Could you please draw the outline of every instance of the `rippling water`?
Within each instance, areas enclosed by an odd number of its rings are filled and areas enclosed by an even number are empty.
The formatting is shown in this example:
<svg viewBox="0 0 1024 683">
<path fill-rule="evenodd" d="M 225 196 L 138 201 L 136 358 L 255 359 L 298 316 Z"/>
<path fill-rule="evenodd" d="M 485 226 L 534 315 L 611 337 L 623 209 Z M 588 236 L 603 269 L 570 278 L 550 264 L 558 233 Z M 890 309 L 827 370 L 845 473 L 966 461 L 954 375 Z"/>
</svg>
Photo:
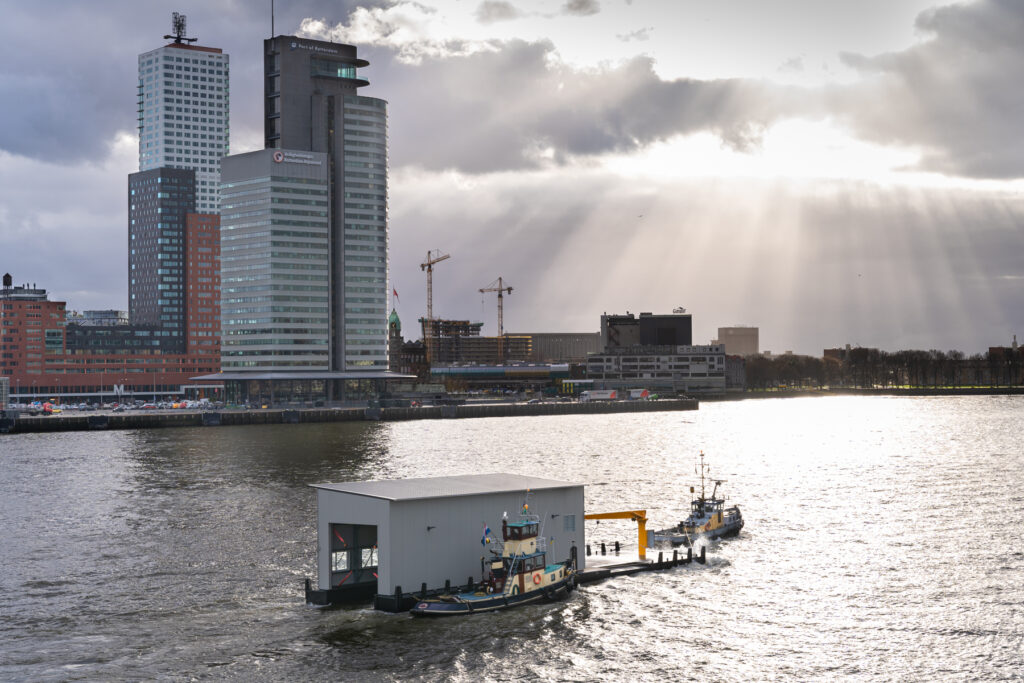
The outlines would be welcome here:
<svg viewBox="0 0 1024 683">
<path fill-rule="evenodd" d="M 564 416 L 390 423 L 294 425 L 0 436 L 0 678 L 5 680 L 230 679 L 240 680 L 437 679 L 663 680 L 696 677 L 718 680 L 858 678 L 911 680 L 1018 679 L 1024 674 L 1024 457 L 1020 434 L 1024 397 L 907 398 L 840 397 L 705 403 L 698 412 Z M 709 546 L 708 563 L 588 585 L 563 602 L 436 623 L 359 608 L 317 610 L 303 605 L 301 579 L 315 574 L 315 482 L 518 470 L 585 483 L 588 511 L 646 508 L 656 528 L 685 516 L 696 454 L 704 449 L 729 498 L 740 505 L 748 522 L 740 537 Z M 635 540 L 635 528 L 625 523 L 587 524 L 590 541 Z"/>
</svg>

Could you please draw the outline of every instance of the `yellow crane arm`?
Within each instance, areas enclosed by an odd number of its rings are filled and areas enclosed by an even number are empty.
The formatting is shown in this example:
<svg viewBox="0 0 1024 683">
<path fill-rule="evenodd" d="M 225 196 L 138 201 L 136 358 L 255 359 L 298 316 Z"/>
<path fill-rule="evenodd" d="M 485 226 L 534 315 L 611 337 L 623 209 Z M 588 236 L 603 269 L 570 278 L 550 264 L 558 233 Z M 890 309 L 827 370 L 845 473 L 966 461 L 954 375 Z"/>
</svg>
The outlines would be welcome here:
<svg viewBox="0 0 1024 683">
<path fill-rule="evenodd" d="M 646 521 L 647 523 L 646 510 L 628 510 L 624 511 L 585 514 L 584 519 L 589 520 L 614 519 L 627 519 L 637 522 L 638 526 L 639 550 L 639 557 L 642 561 L 646 559 L 645 551 L 647 543 Z"/>
</svg>

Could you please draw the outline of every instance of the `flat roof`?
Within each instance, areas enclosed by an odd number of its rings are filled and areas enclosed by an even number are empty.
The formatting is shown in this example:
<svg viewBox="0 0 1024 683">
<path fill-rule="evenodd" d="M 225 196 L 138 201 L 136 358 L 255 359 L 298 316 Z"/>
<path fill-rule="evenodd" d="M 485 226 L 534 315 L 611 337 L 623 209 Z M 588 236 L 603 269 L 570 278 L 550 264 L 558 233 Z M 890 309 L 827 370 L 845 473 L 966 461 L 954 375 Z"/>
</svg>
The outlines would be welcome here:
<svg viewBox="0 0 1024 683">
<path fill-rule="evenodd" d="M 389 371 L 374 370 L 376 371 L 308 371 L 234 372 L 226 372 L 190 377 L 189 380 L 197 381 L 265 380 L 300 380 L 323 379 L 414 379 L 418 376 L 411 374 L 405 374 Z"/>
<path fill-rule="evenodd" d="M 535 490 L 580 487 L 584 484 L 523 475 L 503 473 L 420 478 L 332 483 L 310 484 L 314 488 L 394 501 L 401 501 L 523 491 L 527 489 Z"/>
</svg>

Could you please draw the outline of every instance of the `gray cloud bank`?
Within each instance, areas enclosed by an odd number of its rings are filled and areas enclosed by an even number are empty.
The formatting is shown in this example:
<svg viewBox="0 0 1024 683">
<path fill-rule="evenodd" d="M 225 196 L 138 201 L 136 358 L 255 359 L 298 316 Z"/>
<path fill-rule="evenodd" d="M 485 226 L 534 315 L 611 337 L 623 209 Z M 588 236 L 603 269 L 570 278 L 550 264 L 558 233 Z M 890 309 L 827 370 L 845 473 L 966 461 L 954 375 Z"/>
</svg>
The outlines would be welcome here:
<svg viewBox="0 0 1024 683">
<path fill-rule="evenodd" d="M 530 168 L 575 157 L 636 150 L 674 136 L 710 130 L 736 150 L 754 149 L 767 126 L 786 117 L 829 118 L 843 123 L 863 140 L 921 148 L 920 168 L 960 177 L 1013 178 L 1024 176 L 1024 138 L 1017 133 L 1024 116 L 1024 98 L 1011 76 L 1024 71 L 1024 3 L 1007 0 L 985 0 L 924 12 L 917 21 L 923 40 L 905 51 L 874 56 L 843 54 L 844 62 L 863 76 L 856 84 L 809 89 L 741 79 L 707 81 L 659 78 L 652 60 L 641 55 L 621 64 L 582 69 L 564 64 L 550 42 L 491 42 L 487 51 L 443 57 L 426 57 L 416 65 L 397 60 L 394 48 L 359 46 L 371 62 L 368 93 L 391 100 L 393 163 L 474 173 Z M 113 0 L 97 13 L 82 5 L 66 4 L 48 18 L 47 34 L 64 37 L 62 50 L 36 50 L 38 34 L 30 30 L 10 34 L 0 48 L 5 67 L 0 79 L 0 149 L 29 158 L 52 161 L 86 161 L 106 158 L 115 131 L 134 132 L 135 54 L 159 45 L 169 17 L 165 9 L 123 0 Z M 204 44 L 223 46 L 232 56 L 232 123 L 234 138 L 258 137 L 260 105 L 260 35 L 269 33 L 269 16 L 259 16 L 229 0 L 218 0 L 189 13 L 190 32 Z M 355 5 L 325 0 L 278 8 L 277 32 L 291 32 L 306 15 L 342 22 Z M 40 22 L 38 6 L 0 0 L 8 25 L 33 26 Z M 516 6 L 503 0 L 487 0 L 478 7 L 478 19 L 490 21 L 516 16 Z M 598 2 L 576 0 L 565 4 L 565 10 L 585 15 L 599 8 Z M 116 40 L 116 52 L 97 36 Z"/>
<path fill-rule="evenodd" d="M 849 122 L 859 136 L 884 143 L 897 142 L 925 147 L 921 168 L 948 174 L 987 178 L 1016 178 L 1024 175 L 1024 137 L 1020 133 L 1024 112 L 1024 94 L 1017 79 L 1024 71 L 1024 3 L 1014 0 L 986 0 L 973 4 L 955 5 L 928 11 L 918 17 L 917 28 L 931 38 L 905 51 L 872 57 L 850 54 L 842 55 L 846 64 L 859 70 L 868 80 L 844 92 L 835 93 L 830 109 Z"/>
<path fill-rule="evenodd" d="M 1024 98 L 1010 76 L 1024 70 L 1024 3 L 1007 0 L 983 0 L 974 4 L 950 6 L 921 14 L 917 23 L 923 41 L 901 52 L 874 56 L 843 54 L 843 62 L 863 76 L 856 84 L 801 89 L 748 79 L 706 80 L 660 78 L 651 59 L 639 56 L 621 64 L 580 70 L 560 62 L 555 45 L 544 42 L 492 42 L 488 51 L 427 58 L 412 66 L 386 58 L 374 65 L 380 82 L 388 82 L 396 113 L 410 101 L 416 116 L 403 120 L 397 114 L 393 128 L 394 160 L 436 169 L 453 168 L 470 173 L 540 166 L 543 150 L 557 162 L 571 157 L 630 151 L 679 135 L 708 130 L 720 136 L 725 144 L 740 150 L 756 148 L 764 129 L 782 119 L 795 117 L 838 121 L 863 140 L 921 149 L 920 170 L 973 178 L 1014 178 L 1024 176 L 1024 139 L 1016 132 L 1024 115 Z"/>
</svg>

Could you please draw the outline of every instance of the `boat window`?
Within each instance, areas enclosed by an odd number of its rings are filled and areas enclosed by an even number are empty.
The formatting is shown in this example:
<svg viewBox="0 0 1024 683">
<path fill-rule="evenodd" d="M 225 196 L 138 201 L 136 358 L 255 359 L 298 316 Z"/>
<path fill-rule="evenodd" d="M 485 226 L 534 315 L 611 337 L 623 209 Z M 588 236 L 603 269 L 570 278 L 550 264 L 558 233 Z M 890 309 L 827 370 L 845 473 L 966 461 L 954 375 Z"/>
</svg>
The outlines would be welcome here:
<svg viewBox="0 0 1024 683">
<path fill-rule="evenodd" d="M 336 551 L 331 553 L 331 571 L 334 572 L 347 571 L 349 568 L 349 564 L 348 551 Z"/>
<path fill-rule="evenodd" d="M 361 568 L 376 567 L 377 565 L 377 550 L 376 546 L 371 548 L 363 548 L 361 552 Z"/>
</svg>

